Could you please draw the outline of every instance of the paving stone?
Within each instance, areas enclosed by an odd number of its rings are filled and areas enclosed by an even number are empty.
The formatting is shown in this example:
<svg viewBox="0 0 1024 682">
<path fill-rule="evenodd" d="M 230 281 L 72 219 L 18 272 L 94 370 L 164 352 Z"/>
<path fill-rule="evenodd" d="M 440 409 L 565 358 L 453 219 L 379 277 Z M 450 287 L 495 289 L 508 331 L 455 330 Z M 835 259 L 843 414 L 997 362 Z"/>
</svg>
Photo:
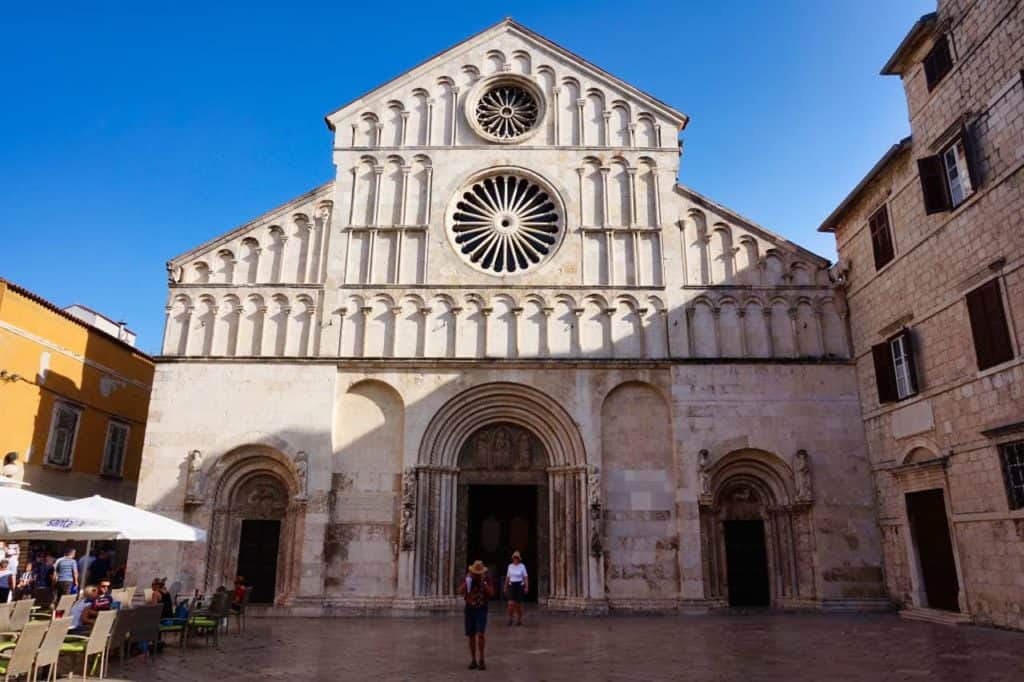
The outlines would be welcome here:
<svg viewBox="0 0 1024 682">
<path fill-rule="evenodd" d="M 137 658 L 111 668 L 111 677 L 136 682 L 230 680 L 433 680 L 478 679 L 484 674 L 493 680 L 767 680 L 1019 680 L 1024 669 L 1024 634 L 969 626 L 955 627 L 905 621 L 892 614 L 834 614 L 749 611 L 675 617 L 625 617 L 589 618 L 528 612 L 524 627 L 506 627 L 500 609 L 491 609 L 487 646 L 488 672 L 467 671 L 468 653 L 461 617 L 362 619 L 250 619 L 246 635 L 224 636 L 221 651 L 198 644 L 183 654 L 172 645 L 149 663 Z"/>
</svg>

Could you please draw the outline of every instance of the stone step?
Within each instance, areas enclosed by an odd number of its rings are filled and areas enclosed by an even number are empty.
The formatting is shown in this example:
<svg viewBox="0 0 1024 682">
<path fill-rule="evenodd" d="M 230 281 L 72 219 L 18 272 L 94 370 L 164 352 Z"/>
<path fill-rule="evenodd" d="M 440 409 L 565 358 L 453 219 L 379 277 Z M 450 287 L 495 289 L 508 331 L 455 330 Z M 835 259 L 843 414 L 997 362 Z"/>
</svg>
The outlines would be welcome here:
<svg viewBox="0 0 1024 682">
<path fill-rule="evenodd" d="M 913 609 L 900 610 L 899 615 L 903 619 L 920 621 L 952 626 L 970 624 L 973 622 L 970 616 L 957 612 L 925 608 L 911 608 Z"/>
</svg>

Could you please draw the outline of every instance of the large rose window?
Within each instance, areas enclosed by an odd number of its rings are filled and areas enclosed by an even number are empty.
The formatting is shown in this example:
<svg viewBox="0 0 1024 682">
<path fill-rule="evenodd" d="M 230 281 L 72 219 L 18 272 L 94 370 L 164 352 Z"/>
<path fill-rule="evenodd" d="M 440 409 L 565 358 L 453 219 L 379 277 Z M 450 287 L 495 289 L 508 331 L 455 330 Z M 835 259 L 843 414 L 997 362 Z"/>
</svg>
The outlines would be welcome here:
<svg viewBox="0 0 1024 682">
<path fill-rule="evenodd" d="M 491 274 L 500 275 L 521 273 L 543 262 L 554 250 L 561 236 L 563 226 L 559 206 L 552 192 L 537 182 L 512 171 L 495 173 L 474 181 L 457 196 L 450 216 L 449 227 L 456 249 L 474 266 Z"/>
</svg>

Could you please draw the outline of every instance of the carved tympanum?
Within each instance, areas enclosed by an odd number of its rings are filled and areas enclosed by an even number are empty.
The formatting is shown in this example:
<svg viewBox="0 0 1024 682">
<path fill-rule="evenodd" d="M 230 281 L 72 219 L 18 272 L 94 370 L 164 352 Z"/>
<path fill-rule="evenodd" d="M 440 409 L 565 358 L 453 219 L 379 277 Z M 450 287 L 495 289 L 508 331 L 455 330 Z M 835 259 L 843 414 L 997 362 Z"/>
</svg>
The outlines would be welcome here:
<svg viewBox="0 0 1024 682">
<path fill-rule="evenodd" d="M 544 466 L 544 459 L 542 446 L 528 430 L 512 424 L 499 424 L 481 429 L 469 439 L 463 448 L 460 463 L 461 469 L 478 470 L 526 470 Z"/>
</svg>

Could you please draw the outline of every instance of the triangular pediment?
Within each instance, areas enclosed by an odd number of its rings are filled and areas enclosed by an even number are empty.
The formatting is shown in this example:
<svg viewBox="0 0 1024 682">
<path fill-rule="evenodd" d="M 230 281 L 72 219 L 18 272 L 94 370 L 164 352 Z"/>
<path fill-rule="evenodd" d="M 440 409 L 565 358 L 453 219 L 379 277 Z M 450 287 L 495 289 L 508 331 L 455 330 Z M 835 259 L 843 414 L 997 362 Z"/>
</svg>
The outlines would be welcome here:
<svg viewBox="0 0 1024 682">
<path fill-rule="evenodd" d="M 504 70 L 536 77 L 542 74 L 553 74 L 556 84 L 575 82 L 576 97 L 582 97 L 591 88 L 600 88 L 609 102 L 622 101 L 635 112 L 644 112 L 681 130 L 689 120 L 685 114 L 593 64 L 567 49 L 508 18 L 453 46 L 378 87 L 351 101 L 324 118 L 333 131 L 348 120 L 354 120 L 367 112 L 378 113 L 391 102 L 404 102 L 413 91 L 431 92 L 439 82 L 451 83 L 458 87 L 467 87 L 480 78 Z"/>
</svg>

